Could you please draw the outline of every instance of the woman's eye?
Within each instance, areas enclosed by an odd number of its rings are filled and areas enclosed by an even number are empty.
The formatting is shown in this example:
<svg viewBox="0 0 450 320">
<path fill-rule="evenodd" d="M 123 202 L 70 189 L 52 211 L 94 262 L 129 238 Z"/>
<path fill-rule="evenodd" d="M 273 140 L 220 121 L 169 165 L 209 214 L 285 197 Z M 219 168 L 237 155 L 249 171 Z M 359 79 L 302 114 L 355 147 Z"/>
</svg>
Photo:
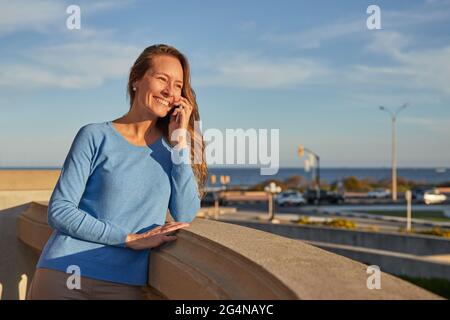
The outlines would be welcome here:
<svg viewBox="0 0 450 320">
<path fill-rule="evenodd" d="M 159 79 L 165 82 L 167 81 L 167 79 L 163 77 L 157 77 L 157 79 Z M 176 86 L 180 89 L 182 89 L 182 85 L 181 86 L 180 84 Z"/>
</svg>

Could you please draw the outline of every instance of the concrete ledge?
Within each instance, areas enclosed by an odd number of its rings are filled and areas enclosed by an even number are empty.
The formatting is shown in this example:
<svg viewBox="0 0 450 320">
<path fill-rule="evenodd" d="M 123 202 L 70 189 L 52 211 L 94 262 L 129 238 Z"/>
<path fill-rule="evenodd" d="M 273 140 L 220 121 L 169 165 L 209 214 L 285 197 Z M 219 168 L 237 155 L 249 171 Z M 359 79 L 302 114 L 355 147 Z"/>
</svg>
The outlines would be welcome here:
<svg viewBox="0 0 450 320">
<path fill-rule="evenodd" d="M 240 220 L 229 218 L 220 218 L 224 221 L 254 228 L 276 234 L 297 239 L 327 243 L 331 243 L 382 250 L 391 251 L 416 255 L 429 255 L 446 254 L 450 253 L 450 239 L 426 235 L 413 235 L 383 232 L 375 232 L 335 228 L 319 226 L 312 226 L 297 224 L 275 224 Z"/>
<path fill-rule="evenodd" d="M 386 273 L 382 273 L 382 288 L 378 290 L 369 290 L 366 285 L 367 280 L 366 265 L 332 253 L 302 242 L 257 230 L 227 223 L 200 219 L 196 219 L 189 229 L 180 231 L 176 242 L 166 244 L 151 252 L 149 274 L 149 298 L 186 299 L 440 299 L 436 295 Z M 49 233 L 50 227 L 46 226 L 46 204 L 32 203 L 18 222 L 18 237 L 28 245 L 36 249 L 42 248 L 44 239 Z M 40 233 L 39 237 L 27 233 Z"/>
<path fill-rule="evenodd" d="M 33 201 L 49 201 L 50 198 L 53 191 L 53 189 L 48 189 L 44 190 L 0 190 L 0 210 L 6 209 L 29 203 Z"/>
<path fill-rule="evenodd" d="M 237 220 L 226 220 L 233 223 L 257 229 L 296 239 L 301 239 L 326 250 L 364 263 L 377 265 L 383 270 L 393 274 L 427 278 L 438 278 L 450 280 L 450 264 L 446 254 L 440 255 L 431 253 L 423 256 L 400 251 L 417 251 L 423 253 L 428 248 L 429 252 L 450 252 L 445 250 L 450 241 L 428 236 L 421 236 L 399 235 L 383 233 L 367 232 L 312 226 L 307 226 L 287 224 L 274 224 L 259 222 L 253 222 Z"/>
<path fill-rule="evenodd" d="M 150 259 L 149 276 L 149 284 L 169 299 L 297 299 L 298 297 L 295 291 L 273 274 L 254 261 L 234 250 L 202 235 L 202 230 L 208 229 L 223 228 L 220 223 L 199 219 L 186 231 L 180 231 L 177 243 L 169 244 L 153 251 Z"/>
<path fill-rule="evenodd" d="M 61 170 L 57 169 L 43 170 L 30 169 L 30 170 L 1 169 L 0 172 L 0 210 L 10 208 L 29 203 L 33 201 L 48 201 L 60 175 Z"/>
<path fill-rule="evenodd" d="M 392 274 L 399 275 L 406 275 L 411 277 L 426 278 L 437 278 L 450 280 L 450 264 L 445 262 L 435 261 L 429 257 L 423 257 L 407 254 L 396 253 L 387 251 L 340 245 L 307 241 L 311 244 L 340 255 L 369 264 L 378 265 L 383 270 Z"/>
<path fill-rule="evenodd" d="M 0 191 L 13 191 L 36 190 L 48 190 L 54 188 L 59 177 L 61 170 L 57 169 L 44 170 L 40 170 L 32 169 L 28 170 L 18 169 L 19 170 L 11 169 L 2 169 L 0 172 Z"/>
</svg>

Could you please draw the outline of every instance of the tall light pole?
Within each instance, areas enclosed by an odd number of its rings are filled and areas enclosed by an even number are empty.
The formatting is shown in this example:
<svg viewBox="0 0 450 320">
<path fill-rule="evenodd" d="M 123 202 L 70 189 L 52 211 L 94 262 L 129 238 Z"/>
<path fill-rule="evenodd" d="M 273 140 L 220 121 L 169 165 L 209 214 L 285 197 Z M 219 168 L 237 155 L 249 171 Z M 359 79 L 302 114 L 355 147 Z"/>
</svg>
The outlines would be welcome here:
<svg viewBox="0 0 450 320">
<path fill-rule="evenodd" d="M 269 216 L 268 220 L 271 222 L 274 222 L 274 217 L 275 217 L 274 213 L 273 204 L 273 198 L 274 194 L 281 192 L 281 187 L 276 185 L 274 182 L 270 182 L 264 189 L 267 194 L 268 192 L 268 204 Z"/>
<path fill-rule="evenodd" d="M 398 113 L 409 105 L 408 103 L 405 103 L 394 111 L 392 111 L 389 109 L 383 106 L 379 106 L 380 110 L 388 112 L 391 117 L 392 125 L 392 180 L 392 199 L 393 201 L 397 201 L 397 169 L 396 140 L 396 121 Z"/>
<path fill-rule="evenodd" d="M 320 157 L 315 153 L 309 149 L 304 147 L 301 145 L 299 145 L 298 148 L 298 155 L 300 159 L 304 154 L 305 151 L 311 154 L 315 159 L 316 164 L 317 162 L 316 171 L 316 177 L 315 186 L 317 197 L 317 203 L 320 203 Z"/>
</svg>

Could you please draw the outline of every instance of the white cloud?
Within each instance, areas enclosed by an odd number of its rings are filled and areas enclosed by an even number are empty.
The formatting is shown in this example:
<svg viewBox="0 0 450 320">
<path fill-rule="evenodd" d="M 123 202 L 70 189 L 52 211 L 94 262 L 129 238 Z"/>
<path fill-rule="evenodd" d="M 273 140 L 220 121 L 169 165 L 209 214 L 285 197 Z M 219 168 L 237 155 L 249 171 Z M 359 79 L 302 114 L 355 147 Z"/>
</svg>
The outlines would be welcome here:
<svg viewBox="0 0 450 320">
<path fill-rule="evenodd" d="M 42 0 L 38 1 L 32 0 L 0 0 L 0 36 L 6 35 L 20 31 L 43 32 L 52 32 L 64 30 L 66 27 L 66 20 L 68 16 L 66 9 L 72 2 L 53 0 Z M 81 17 L 88 16 L 103 11 L 119 8 L 128 5 L 135 0 L 122 1 L 105 0 L 101 1 L 76 1 L 81 8 Z M 82 24 L 82 29 L 86 27 Z"/>
<path fill-rule="evenodd" d="M 404 117 L 401 121 L 415 126 L 419 126 L 428 130 L 436 133 L 450 135 L 450 118 L 429 118 L 431 117 L 426 118 Z"/>
<path fill-rule="evenodd" d="M 260 57 L 253 54 L 242 53 L 220 55 L 212 59 L 200 59 L 197 66 L 208 71 L 195 78 L 196 85 L 205 86 L 225 86 L 247 88 L 291 88 L 301 84 L 310 84 L 315 83 L 320 78 L 329 74 L 329 70 L 323 63 L 311 59 L 295 58 L 270 58 Z"/>
<path fill-rule="evenodd" d="M 375 34 L 373 42 L 366 49 L 382 54 L 392 59 L 393 63 L 381 66 L 355 65 L 349 75 L 349 79 L 362 83 L 371 83 L 375 85 L 391 85 L 399 87 L 408 88 L 423 89 L 450 95 L 450 45 L 441 48 L 431 49 L 414 50 L 405 48 L 410 41 L 400 33 L 392 32 L 383 32 Z"/>
<path fill-rule="evenodd" d="M 95 87 L 110 79 L 125 78 L 132 64 L 142 49 L 135 46 L 109 41 L 87 40 L 74 43 L 37 48 L 22 53 L 23 61 L 15 64 L 0 64 L 0 87 L 41 88 L 58 88 L 75 89 Z M 258 56 L 253 53 L 232 53 L 219 55 L 214 58 L 192 57 L 198 60 L 198 64 L 190 63 L 195 66 L 195 72 L 199 74 L 194 80 L 196 86 L 224 86 L 246 88 L 291 88 L 301 84 L 312 84 L 317 83 L 325 76 L 330 74 L 330 70 L 322 63 L 316 60 L 299 58 L 267 58 Z"/>
<path fill-rule="evenodd" d="M 63 3 L 51 0 L 35 1 L 30 0 L 14 1 L 2 0 L 0 3 L 0 36 L 18 31 L 26 30 L 41 31 L 46 30 L 57 23 L 58 19 L 64 22 L 65 12 L 65 7 Z"/>
<path fill-rule="evenodd" d="M 404 67 L 397 68 L 399 71 L 404 73 L 406 72 L 411 74 L 412 76 L 407 79 L 403 79 L 406 81 L 411 81 L 419 87 L 428 87 L 450 95 L 450 46 L 438 49 L 408 52 L 401 52 L 398 58 L 399 62 L 403 64 Z"/>
<path fill-rule="evenodd" d="M 390 31 L 380 31 L 372 34 L 371 40 L 369 44 L 366 48 L 366 50 L 376 53 L 389 54 L 393 56 L 398 57 L 401 49 L 403 49 L 412 43 L 412 39 L 405 35 L 398 32 Z"/>
<path fill-rule="evenodd" d="M 25 63 L 17 64 L 6 64 L 0 66 L 0 86 L 7 87 L 34 88 L 50 87 L 75 89 L 84 88 L 100 85 L 107 80 L 116 78 L 125 77 L 130 67 L 140 52 L 139 48 L 118 43 L 111 42 L 91 41 L 60 45 L 36 49 L 26 56 L 27 60 Z"/>
<path fill-rule="evenodd" d="M 446 22 L 450 16 L 450 10 L 441 8 L 430 7 L 424 6 L 426 7 L 419 7 L 408 10 L 395 11 L 393 10 L 382 10 L 381 16 L 383 29 L 392 30 L 399 28 L 411 27 L 423 24 L 434 23 L 441 21 Z"/>
<path fill-rule="evenodd" d="M 371 37 L 369 35 L 380 31 L 367 30 L 366 21 L 368 16 L 363 10 L 360 15 L 342 19 L 305 30 L 289 33 L 267 33 L 260 36 L 259 39 L 272 44 L 278 44 L 287 45 L 293 48 L 300 49 L 316 49 L 329 42 L 339 39 L 351 37 Z M 388 10 L 381 8 L 381 13 L 382 29 L 391 30 L 405 29 L 414 26 L 442 21 L 447 21 L 450 17 L 450 11 L 446 8 L 438 8 L 425 6 L 402 11 Z"/>
<path fill-rule="evenodd" d="M 291 46 L 298 49 L 311 49 L 320 47 L 322 43 L 328 41 L 360 32 L 365 29 L 365 20 L 352 21 L 342 21 L 303 31 L 292 33 L 280 34 L 268 33 L 261 36 L 260 39 L 268 42 L 272 44 L 282 44 Z"/>
</svg>

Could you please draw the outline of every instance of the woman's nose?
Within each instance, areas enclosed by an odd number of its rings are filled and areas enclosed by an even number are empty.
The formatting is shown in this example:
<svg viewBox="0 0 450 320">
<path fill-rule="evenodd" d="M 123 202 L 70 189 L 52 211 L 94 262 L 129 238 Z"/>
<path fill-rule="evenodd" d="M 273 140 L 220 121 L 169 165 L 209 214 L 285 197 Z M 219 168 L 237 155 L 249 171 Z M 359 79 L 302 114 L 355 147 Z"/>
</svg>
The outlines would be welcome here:
<svg viewBox="0 0 450 320">
<path fill-rule="evenodd" d="M 168 83 L 170 84 L 167 84 L 163 91 L 165 93 L 169 96 L 173 96 L 175 91 L 175 89 L 172 84 Z"/>
</svg>

